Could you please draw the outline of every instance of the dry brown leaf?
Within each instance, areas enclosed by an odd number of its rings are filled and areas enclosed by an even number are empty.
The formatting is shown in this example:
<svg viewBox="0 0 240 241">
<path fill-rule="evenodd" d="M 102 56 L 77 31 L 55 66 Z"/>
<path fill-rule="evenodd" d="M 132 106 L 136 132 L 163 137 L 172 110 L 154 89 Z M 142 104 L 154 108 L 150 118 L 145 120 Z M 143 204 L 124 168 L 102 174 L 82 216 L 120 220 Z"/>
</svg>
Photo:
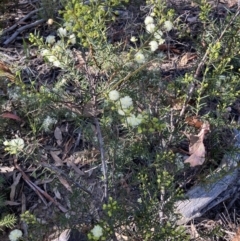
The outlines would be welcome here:
<svg viewBox="0 0 240 241">
<path fill-rule="evenodd" d="M 236 233 L 236 236 L 230 241 L 240 241 L 240 229 L 239 227 Z"/>
<path fill-rule="evenodd" d="M 178 54 L 182 53 L 181 52 L 181 51 L 177 49 L 174 45 L 170 45 L 163 44 L 159 45 L 158 49 L 163 51 L 167 51 L 170 50 L 175 53 Z"/>
<path fill-rule="evenodd" d="M 190 142 L 189 147 L 189 152 L 191 155 L 183 162 L 185 163 L 189 163 L 191 167 L 193 167 L 204 164 L 205 158 L 205 152 L 206 154 L 205 147 L 203 141 L 205 135 L 209 130 L 210 132 L 210 127 L 208 122 L 205 122 L 202 126 L 202 128 L 198 135 L 192 135 L 186 134 Z"/>
<path fill-rule="evenodd" d="M 12 185 L 11 185 L 10 200 L 13 201 L 15 196 L 16 187 L 18 184 L 22 176 L 23 175 L 19 172 L 17 176 L 16 177 L 16 173 L 14 173 L 13 178 L 14 181 Z"/>
<path fill-rule="evenodd" d="M 61 182 L 66 189 L 72 193 L 72 189 L 70 185 L 67 181 L 67 180 L 60 176 L 58 176 L 59 181 Z"/>
<path fill-rule="evenodd" d="M 62 142 L 62 132 L 60 128 L 58 127 L 56 127 L 54 131 L 54 136 L 57 141 L 58 146 L 60 146 Z"/>
<path fill-rule="evenodd" d="M 187 116 L 185 120 L 188 125 L 193 126 L 196 128 L 202 128 L 202 126 L 204 122 L 200 120 L 201 119 L 197 116 L 189 116 L 188 118 Z"/>
<path fill-rule="evenodd" d="M 85 175 L 85 173 L 77 167 L 75 163 L 70 159 L 72 158 L 68 158 L 67 160 L 66 158 L 67 166 L 71 166 L 77 174 L 81 175 L 79 176 Z"/>
<path fill-rule="evenodd" d="M 197 57 L 197 55 L 193 53 L 188 52 L 184 54 L 181 59 L 179 63 L 180 66 L 184 66 L 191 60 Z"/>
<path fill-rule="evenodd" d="M 0 61 L 0 77 L 5 77 L 9 78 L 13 83 L 15 81 L 15 77 L 8 66 L 3 62 Z"/>
<path fill-rule="evenodd" d="M 19 121 L 22 121 L 22 119 L 16 115 L 12 113 L 8 112 L 4 112 L 6 113 L 2 113 L 0 116 L 3 118 L 7 119 L 11 119 Z"/>
<path fill-rule="evenodd" d="M 61 200 L 62 199 L 61 196 L 60 192 L 58 191 L 57 187 L 54 187 L 53 190 L 54 193 L 56 198 Z"/>
<path fill-rule="evenodd" d="M 5 201 L 5 205 L 16 206 L 21 204 L 22 203 L 11 201 Z"/>
<path fill-rule="evenodd" d="M 63 164 L 63 160 L 62 162 L 61 157 L 60 159 L 54 151 L 50 151 L 50 155 L 51 155 L 55 162 L 55 165 L 58 166 L 62 166 Z"/>
<path fill-rule="evenodd" d="M 192 222 L 191 224 L 191 239 L 195 239 L 194 240 L 199 237 L 199 233 L 198 233 L 196 228 L 194 224 Z"/>
<path fill-rule="evenodd" d="M 1 167 L 0 168 L 0 173 L 7 173 L 11 172 L 16 168 L 12 166 L 12 167 L 3 166 Z"/>
<path fill-rule="evenodd" d="M 68 241 L 70 236 L 71 229 L 68 229 L 64 230 L 64 231 L 60 233 L 61 232 L 57 231 L 54 233 L 50 235 L 50 237 L 46 240 L 49 241 Z M 58 238 L 55 238 L 56 237 Z"/>
</svg>

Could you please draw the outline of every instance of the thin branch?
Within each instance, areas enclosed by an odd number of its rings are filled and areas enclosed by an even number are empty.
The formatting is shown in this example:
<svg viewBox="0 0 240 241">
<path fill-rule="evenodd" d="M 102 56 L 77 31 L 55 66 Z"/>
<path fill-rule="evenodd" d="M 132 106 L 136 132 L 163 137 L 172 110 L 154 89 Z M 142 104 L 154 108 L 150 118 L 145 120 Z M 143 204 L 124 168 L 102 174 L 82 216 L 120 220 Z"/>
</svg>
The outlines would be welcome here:
<svg viewBox="0 0 240 241">
<path fill-rule="evenodd" d="M 131 77 L 138 73 L 138 72 L 142 70 L 148 65 L 156 60 L 157 59 L 154 59 L 142 65 L 137 69 L 134 71 L 130 73 L 122 79 L 120 80 L 111 87 L 111 90 L 113 90 L 117 88 L 117 86 L 126 81 Z"/>
<path fill-rule="evenodd" d="M 108 184 L 107 167 L 105 158 L 105 154 L 103 138 L 101 132 L 100 125 L 97 117 L 94 118 L 95 121 L 97 132 L 99 144 L 101 156 L 102 166 L 102 170 L 104 178 L 104 196 L 105 200 L 107 200 L 108 194 Z"/>
<path fill-rule="evenodd" d="M 41 165 L 44 167 L 48 168 L 59 176 L 63 175 L 66 179 L 71 181 L 72 183 L 78 187 L 83 191 L 90 195 L 91 197 L 92 195 L 92 193 L 88 190 L 82 186 L 78 183 L 73 180 L 67 175 L 65 173 L 55 166 L 52 166 L 46 162 L 42 161 L 41 160 Z"/>
<path fill-rule="evenodd" d="M 24 22 L 25 20 L 29 18 L 34 14 L 42 10 L 43 10 L 43 8 L 39 8 L 39 9 L 34 10 L 29 13 L 24 17 L 22 18 L 12 26 L 9 28 L 5 30 L 1 33 L 1 35 L 5 35 L 6 33 L 11 31 L 18 27 L 20 23 Z"/>
<path fill-rule="evenodd" d="M 37 25 L 41 24 L 46 21 L 45 19 L 41 19 L 39 20 L 38 20 L 28 25 L 22 27 L 16 30 L 12 36 L 3 43 L 5 45 L 9 44 L 10 43 L 23 31 L 30 28 L 37 26 Z"/>
<path fill-rule="evenodd" d="M 44 197 L 46 198 L 57 206 L 61 211 L 65 212 L 69 211 L 68 210 L 50 196 L 47 192 L 44 191 L 31 181 L 29 178 L 17 163 L 17 159 L 15 156 L 14 160 L 14 164 L 16 168 L 20 171 L 24 180 L 38 195 L 42 200 L 44 202 L 46 201 L 42 198 Z"/>
</svg>

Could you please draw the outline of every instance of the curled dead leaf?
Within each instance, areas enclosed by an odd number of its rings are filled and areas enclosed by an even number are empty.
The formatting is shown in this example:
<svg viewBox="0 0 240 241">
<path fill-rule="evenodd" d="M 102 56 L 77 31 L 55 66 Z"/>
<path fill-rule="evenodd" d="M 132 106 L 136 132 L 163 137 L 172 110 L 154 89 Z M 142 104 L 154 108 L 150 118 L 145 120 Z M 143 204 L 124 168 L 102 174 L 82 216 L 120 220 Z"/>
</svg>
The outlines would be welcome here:
<svg viewBox="0 0 240 241">
<path fill-rule="evenodd" d="M 61 231 L 63 232 L 57 231 L 49 236 L 47 240 L 48 241 L 68 241 L 69 239 L 71 230 L 69 229 L 65 229 L 67 230 Z"/>
<path fill-rule="evenodd" d="M 201 142 L 195 144 L 196 146 L 196 151 L 189 157 L 183 162 L 185 163 L 189 163 L 191 167 L 196 167 L 194 166 L 202 165 L 204 163 L 205 159 L 205 153 L 206 153 L 204 144 Z"/>
<path fill-rule="evenodd" d="M 192 60 L 198 56 L 194 53 L 193 53 L 188 52 L 184 54 L 181 59 L 179 63 L 180 66 L 184 66 L 191 60 Z"/>
<path fill-rule="evenodd" d="M 58 166 L 62 166 L 63 164 L 63 162 L 61 158 L 59 157 L 58 156 L 56 152 L 52 151 L 50 151 L 50 155 L 51 155 L 55 162 L 55 165 Z"/>
<path fill-rule="evenodd" d="M 205 134 L 210 131 L 210 126 L 208 122 L 205 122 L 202 126 L 202 127 L 198 135 L 190 135 L 185 133 L 185 134 L 188 138 L 190 142 L 189 145 L 189 150 L 190 156 L 183 162 L 185 163 L 189 163 L 191 167 L 193 167 L 204 164 L 205 159 L 205 153 L 206 155 L 205 147 L 203 142 Z"/>
<path fill-rule="evenodd" d="M 182 52 L 173 45 L 170 45 L 162 44 L 160 45 L 159 45 L 158 49 L 162 51 L 167 51 L 171 50 L 173 52 L 177 54 L 180 54 Z"/>
<path fill-rule="evenodd" d="M 203 120 L 202 122 L 198 116 L 189 116 L 188 118 L 187 116 L 185 120 L 188 125 L 193 126 L 196 128 L 202 128 L 202 127 L 204 123 Z"/>
<path fill-rule="evenodd" d="M 15 167 L 11 166 L 13 167 L 2 166 L 1 168 L 0 166 L 0 173 L 8 173 L 14 171 Z"/>
<path fill-rule="evenodd" d="M 0 77 L 6 77 L 13 82 L 14 82 L 15 78 L 15 77 L 8 66 L 3 62 L 0 61 Z"/>
<path fill-rule="evenodd" d="M 8 112 L 4 112 L 6 113 L 3 113 L 0 115 L 2 118 L 11 119 L 19 121 L 22 121 L 22 119 L 16 115 Z"/>
<path fill-rule="evenodd" d="M 65 188 L 72 193 L 73 192 L 71 187 L 67 180 L 60 176 L 58 176 L 59 181 L 60 181 Z"/>
<path fill-rule="evenodd" d="M 60 128 L 58 127 L 56 127 L 54 131 L 54 136 L 57 141 L 57 144 L 60 146 L 62 142 L 62 132 Z"/>
</svg>

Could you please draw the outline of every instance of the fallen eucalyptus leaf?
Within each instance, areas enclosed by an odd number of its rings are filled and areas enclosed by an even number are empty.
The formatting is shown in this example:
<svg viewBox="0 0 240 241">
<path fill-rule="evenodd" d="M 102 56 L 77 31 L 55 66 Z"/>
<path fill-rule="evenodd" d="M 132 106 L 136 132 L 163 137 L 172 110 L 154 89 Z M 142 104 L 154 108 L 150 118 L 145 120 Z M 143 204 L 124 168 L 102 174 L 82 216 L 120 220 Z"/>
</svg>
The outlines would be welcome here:
<svg viewBox="0 0 240 241">
<path fill-rule="evenodd" d="M 205 153 L 206 155 L 205 147 L 203 142 L 205 134 L 210 131 L 210 127 L 208 122 L 206 122 L 202 125 L 202 129 L 200 131 L 198 135 L 190 135 L 185 133 L 185 134 L 188 138 L 190 140 L 189 149 L 190 157 L 189 157 L 183 162 L 185 163 L 189 163 L 191 167 L 193 167 L 204 164 L 205 158 Z"/>
</svg>

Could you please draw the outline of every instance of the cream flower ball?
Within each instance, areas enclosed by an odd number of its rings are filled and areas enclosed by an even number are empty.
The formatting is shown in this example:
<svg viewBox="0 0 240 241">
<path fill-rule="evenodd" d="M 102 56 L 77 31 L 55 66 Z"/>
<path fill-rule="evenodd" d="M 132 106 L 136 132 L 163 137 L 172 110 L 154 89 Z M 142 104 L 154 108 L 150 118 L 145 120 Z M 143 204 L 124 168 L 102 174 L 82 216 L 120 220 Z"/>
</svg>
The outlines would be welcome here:
<svg viewBox="0 0 240 241">
<path fill-rule="evenodd" d="M 76 44 L 76 38 L 75 34 L 71 34 L 69 37 L 69 40 L 71 44 Z"/>
<path fill-rule="evenodd" d="M 52 20 L 54 19 L 49 18 L 51 19 L 48 19 L 47 23 L 48 25 L 52 25 L 54 21 Z"/>
<path fill-rule="evenodd" d="M 119 99 L 120 95 L 118 91 L 117 90 L 113 90 L 109 92 L 109 99 L 113 101 L 115 101 Z"/>
<path fill-rule="evenodd" d="M 44 56 L 48 56 L 52 53 L 47 49 L 43 49 L 41 52 L 41 55 Z"/>
<path fill-rule="evenodd" d="M 157 30 L 154 34 L 155 39 L 160 40 L 158 39 L 162 39 L 163 33 L 161 30 Z"/>
<path fill-rule="evenodd" d="M 95 225 L 93 229 L 92 228 L 91 232 L 95 238 L 100 238 L 103 234 L 103 230 L 101 226 L 99 225 Z"/>
<path fill-rule="evenodd" d="M 47 35 L 46 42 L 46 43 L 51 44 L 53 44 L 55 41 L 55 36 L 51 35 L 49 35 L 48 37 Z"/>
<path fill-rule="evenodd" d="M 13 230 L 10 232 L 9 237 L 10 241 L 16 241 L 21 237 L 22 237 L 23 234 L 21 230 L 20 230 L 17 229 Z"/>
<path fill-rule="evenodd" d="M 147 16 L 144 21 L 145 25 L 151 24 L 154 23 L 154 19 L 150 16 Z"/>
<path fill-rule="evenodd" d="M 64 37 L 67 36 L 67 30 L 66 29 L 61 27 L 61 28 L 58 29 L 58 34 L 60 37 Z"/>
<path fill-rule="evenodd" d="M 153 33 L 155 30 L 155 24 L 151 23 L 147 25 L 146 24 L 146 29 L 148 33 Z"/>
<path fill-rule="evenodd" d="M 171 21 L 165 21 L 164 26 L 165 30 L 168 31 L 172 30 L 173 29 L 173 25 Z"/>
<path fill-rule="evenodd" d="M 126 97 L 120 98 L 120 102 L 122 109 L 126 109 L 133 105 L 133 102 L 131 97 L 128 96 L 124 96 Z"/>
<path fill-rule="evenodd" d="M 118 109 L 118 114 L 124 116 L 126 115 L 126 112 L 124 110 L 120 109 Z"/>
<path fill-rule="evenodd" d="M 139 115 L 136 117 L 135 115 L 131 114 L 130 116 L 126 118 L 126 122 L 129 123 L 127 124 L 133 127 L 135 127 L 139 125 L 142 121 L 142 117 L 143 116 Z"/>
<path fill-rule="evenodd" d="M 150 41 L 149 45 L 151 49 L 152 52 L 156 51 L 158 48 L 159 44 L 154 40 L 152 41 Z"/>
<path fill-rule="evenodd" d="M 135 61 L 140 64 L 145 62 L 145 57 L 141 52 L 137 52 L 139 53 L 135 54 Z"/>
<path fill-rule="evenodd" d="M 130 40 L 132 42 L 136 42 L 138 39 L 134 36 L 132 36 Z"/>
</svg>

